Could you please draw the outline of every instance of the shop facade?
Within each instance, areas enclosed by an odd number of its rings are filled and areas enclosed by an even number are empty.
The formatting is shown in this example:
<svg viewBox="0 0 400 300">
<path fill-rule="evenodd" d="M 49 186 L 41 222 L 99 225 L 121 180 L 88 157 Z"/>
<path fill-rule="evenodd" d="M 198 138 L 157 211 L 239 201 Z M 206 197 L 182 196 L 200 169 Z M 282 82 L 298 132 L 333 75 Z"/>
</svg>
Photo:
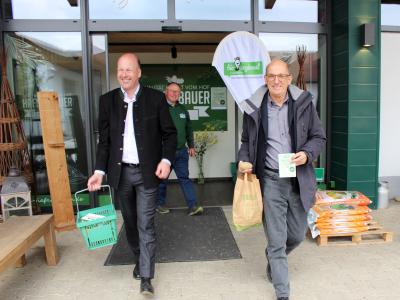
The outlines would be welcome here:
<svg viewBox="0 0 400 300">
<path fill-rule="evenodd" d="M 42 204 L 49 201 L 49 195 L 36 92 L 42 90 L 52 90 L 58 92 L 63 120 L 64 136 L 69 177 L 72 193 L 85 187 L 87 178 L 93 171 L 97 137 L 98 98 L 103 93 L 118 86 L 115 76 L 116 60 L 121 53 L 131 51 L 139 55 L 143 70 L 143 83 L 162 90 L 169 76 L 176 76 L 184 82 L 182 99 L 198 120 L 198 130 L 203 130 L 206 123 L 219 124 L 215 130 L 219 142 L 207 151 L 206 178 L 216 181 L 226 181 L 231 176 L 230 163 L 235 161 L 240 142 L 241 114 L 230 95 L 211 66 L 212 57 L 218 42 L 233 31 L 248 31 L 258 35 L 265 44 L 272 59 L 276 57 L 286 59 L 295 78 L 298 72 L 296 47 L 306 47 L 307 59 L 304 65 L 307 88 L 314 94 L 321 120 L 328 136 L 327 146 L 317 164 L 326 169 L 326 181 L 335 181 L 337 189 L 360 190 L 376 202 L 380 154 L 380 132 L 381 2 L 376 0 L 366 1 L 284 1 L 242 0 L 238 1 L 174 0 L 140 1 L 66 0 L 52 1 L 48 0 L 36 1 L 34 6 L 28 0 L 2 0 L 2 41 L 8 50 L 7 73 L 24 125 L 36 183 L 36 190 Z M 361 44 L 361 24 L 374 23 L 374 45 L 368 48 Z M 190 177 L 197 178 L 197 166 L 195 160 L 190 162 Z M 218 104 L 212 103 L 213 93 L 227 100 Z M 88 194 L 87 205 L 94 206 L 98 204 L 98 200 Z M 392 33 L 396 32 L 396 25 L 385 28 Z M 273 10 L 264 7 L 274 4 Z M 388 175 L 400 176 L 394 171 Z"/>
</svg>

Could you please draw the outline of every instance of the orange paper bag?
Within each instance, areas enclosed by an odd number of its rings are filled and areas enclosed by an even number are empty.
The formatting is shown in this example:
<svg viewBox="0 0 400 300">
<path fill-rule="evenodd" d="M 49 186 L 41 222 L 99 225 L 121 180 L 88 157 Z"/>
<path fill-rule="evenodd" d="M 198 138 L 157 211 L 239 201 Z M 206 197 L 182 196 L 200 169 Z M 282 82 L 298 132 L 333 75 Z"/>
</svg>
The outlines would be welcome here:
<svg viewBox="0 0 400 300">
<path fill-rule="evenodd" d="M 233 223 L 235 227 L 238 231 L 242 231 L 254 226 L 262 224 L 263 205 L 259 181 L 254 174 L 249 174 L 245 173 L 238 176 L 236 183 L 234 192 L 233 205 L 232 214 L 233 212 Z"/>
</svg>

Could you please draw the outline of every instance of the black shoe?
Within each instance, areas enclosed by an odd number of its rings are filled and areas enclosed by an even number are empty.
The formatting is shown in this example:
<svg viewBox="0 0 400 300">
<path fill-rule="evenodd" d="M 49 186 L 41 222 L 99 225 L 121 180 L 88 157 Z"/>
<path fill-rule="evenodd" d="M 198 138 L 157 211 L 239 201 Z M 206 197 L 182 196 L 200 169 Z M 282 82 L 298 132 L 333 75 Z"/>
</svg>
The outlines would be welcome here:
<svg viewBox="0 0 400 300">
<path fill-rule="evenodd" d="M 137 263 L 134 268 L 133 273 L 133 278 L 137 280 L 138 280 L 142 277 L 140 277 L 140 273 L 139 264 Z"/>
<path fill-rule="evenodd" d="M 277 300 L 289 300 L 289 297 L 278 297 Z"/>
<path fill-rule="evenodd" d="M 267 266 L 266 272 L 268 281 L 272 283 L 272 279 L 271 268 L 269 263 L 268 261 Z"/>
<path fill-rule="evenodd" d="M 154 294 L 154 289 L 151 283 L 151 279 L 149 278 L 141 278 L 140 288 L 140 292 L 142 295 L 146 295 L 153 296 Z"/>
</svg>

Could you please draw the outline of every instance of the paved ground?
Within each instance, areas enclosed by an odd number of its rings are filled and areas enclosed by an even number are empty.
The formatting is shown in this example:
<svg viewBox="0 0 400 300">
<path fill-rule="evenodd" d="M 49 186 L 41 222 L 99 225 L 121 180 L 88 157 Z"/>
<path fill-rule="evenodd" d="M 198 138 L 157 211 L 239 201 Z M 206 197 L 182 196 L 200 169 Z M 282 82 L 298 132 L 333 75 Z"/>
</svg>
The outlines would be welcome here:
<svg viewBox="0 0 400 300">
<path fill-rule="evenodd" d="M 379 300 L 400 299 L 400 203 L 392 203 L 388 209 L 373 212 L 374 216 L 386 229 L 395 232 L 393 243 L 339 247 L 317 247 L 314 241 L 306 240 L 289 258 L 292 294 L 291 299 L 300 300 L 347 300 L 370 299 Z M 110 248 L 105 248 L 94 251 L 86 251 L 78 231 L 56 234 L 61 259 L 58 267 L 48 267 L 43 260 L 43 244 L 39 243 L 27 255 L 27 265 L 20 269 L 10 269 L 0 274 L 0 300 L 19 299 L 33 300 L 46 299 L 54 300 L 93 299 L 147 299 L 139 294 L 139 282 L 132 279 L 132 266 L 105 267 L 103 264 Z M 264 255 L 265 239 L 261 227 L 240 233 L 233 232 L 244 259 L 222 261 L 185 263 L 165 263 L 156 265 L 156 277 L 153 282 L 157 293 L 153 299 L 222 300 L 262 300 L 275 299 L 273 288 L 265 279 L 265 260 Z M 225 207 L 224 210 L 230 222 L 231 208 Z"/>
</svg>

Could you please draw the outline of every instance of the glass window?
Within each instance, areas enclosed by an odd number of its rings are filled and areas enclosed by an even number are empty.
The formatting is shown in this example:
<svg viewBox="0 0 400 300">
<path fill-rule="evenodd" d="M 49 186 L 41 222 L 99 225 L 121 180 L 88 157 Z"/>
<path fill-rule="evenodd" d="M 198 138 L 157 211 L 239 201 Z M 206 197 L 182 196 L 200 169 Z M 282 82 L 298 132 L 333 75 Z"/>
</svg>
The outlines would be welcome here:
<svg viewBox="0 0 400 300">
<path fill-rule="evenodd" d="M 283 52 L 281 53 L 287 52 L 292 54 L 296 52 L 296 46 L 301 45 L 305 45 L 308 52 L 318 52 L 318 34 L 309 34 L 287 33 L 260 33 L 259 37 L 264 43 L 270 53 Z"/>
<path fill-rule="evenodd" d="M 270 55 L 271 59 L 281 59 L 287 62 L 289 66 L 289 70 L 293 77 L 292 84 L 296 85 L 300 71 L 298 54 L 296 50 L 304 47 L 306 56 L 303 64 L 304 76 L 302 81 L 305 82 L 305 88 L 314 96 L 313 101 L 318 110 L 323 127 L 326 128 L 326 64 L 326 39 L 324 35 L 312 34 L 280 33 L 260 33 L 259 36 L 264 43 Z M 319 161 L 319 166 L 325 167 L 326 163 L 326 153 L 325 149 L 320 156 Z"/>
<path fill-rule="evenodd" d="M 79 0 L 42 0 L 38 1 L 26 0 L 5 0 L 4 5 L 4 15 L 6 19 L 79 19 L 80 15 Z"/>
<path fill-rule="evenodd" d="M 23 123 L 28 144 L 36 186 L 35 191 L 39 198 L 39 203 L 45 206 L 49 206 L 49 191 L 42 137 L 39 112 L 36 91 L 54 91 L 58 94 L 61 113 L 65 147 L 71 191 L 74 192 L 86 186 L 87 172 L 86 140 L 84 126 L 84 121 L 87 116 L 83 100 L 81 36 L 79 32 L 18 32 L 5 35 L 5 44 L 7 48 L 7 74 Z"/>
<path fill-rule="evenodd" d="M 276 1 L 272 9 L 265 9 L 265 0 L 259 0 L 259 20 L 264 21 L 279 21 L 302 22 L 311 22 L 318 23 L 318 1 L 304 0 L 276 0 Z"/>
<path fill-rule="evenodd" d="M 150 1 L 142 0 L 121 0 L 115 1 L 93 0 L 89 0 L 89 13 L 90 19 L 167 19 L 167 0 L 154 0 Z"/>
<path fill-rule="evenodd" d="M 92 58 L 91 56 L 92 66 L 92 95 L 93 103 L 91 104 L 94 109 L 92 110 L 93 114 L 94 126 L 96 133 L 98 130 L 98 121 L 99 99 L 102 94 L 106 93 L 109 89 L 109 83 L 107 71 L 108 54 L 107 53 L 107 38 L 106 34 L 91 34 L 91 50 Z"/>
<path fill-rule="evenodd" d="M 186 19 L 209 20 L 251 20 L 251 2 L 248 0 L 235 0 L 234 2 L 229 0 L 175 0 L 176 14 L 176 19 Z"/>
<path fill-rule="evenodd" d="M 297 47 L 305 47 L 306 51 L 307 57 L 304 63 L 304 72 L 307 89 L 309 91 L 314 95 L 316 101 L 318 101 L 318 96 L 319 92 L 318 85 L 319 71 L 318 73 L 319 64 L 318 41 L 318 34 L 272 33 L 260 33 L 259 36 L 264 43 L 270 55 L 271 59 L 277 58 L 282 59 L 288 63 L 290 72 L 293 76 L 293 82 L 295 85 L 299 71 L 299 67 L 296 50 Z"/>
<path fill-rule="evenodd" d="M 381 7 L 381 25 L 386 26 L 400 26 L 400 17 L 399 19 L 400 13 L 400 4 L 382 4 Z"/>
</svg>

